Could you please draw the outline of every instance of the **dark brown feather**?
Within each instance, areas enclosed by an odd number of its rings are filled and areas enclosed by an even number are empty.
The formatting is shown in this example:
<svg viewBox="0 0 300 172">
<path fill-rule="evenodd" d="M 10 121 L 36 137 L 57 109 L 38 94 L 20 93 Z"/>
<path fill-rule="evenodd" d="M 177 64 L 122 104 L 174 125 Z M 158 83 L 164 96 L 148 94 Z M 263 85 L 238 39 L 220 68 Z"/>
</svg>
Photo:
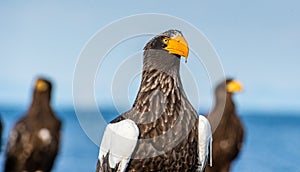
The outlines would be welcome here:
<svg viewBox="0 0 300 172">
<path fill-rule="evenodd" d="M 144 71 L 141 86 L 132 110 L 126 113 L 112 121 L 114 123 L 126 118 L 129 118 L 135 121 L 138 121 L 138 126 L 140 130 L 140 134 L 139 139 L 146 139 L 153 138 L 151 145 L 157 150 L 164 151 L 164 148 L 177 139 L 182 139 L 178 145 L 162 154 L 151 158 L 141 159 L 132 159 L 129 163 L 127 171 L 189 171 L 196 171 L 198 162 L 197 157 L 198 146 L 197 141 L 198 136 L 197 133 L 197 114 L 187 101 L 188 100 L 182 98 L 181 90 L 173 78 L 162 72 L 157 70 L 150 71 Z M 135 155 L 141 156 L 151 154 L 146 144 L 139 142 L 135 151 Z M 173 130 L 172 134 L 166 136 L 164 140 L 159 139 L 157 140 L 154 139 L 170 130 Z M 162 98 L 164 105 L 164 109 L 161 109 L 161 113 L 152 113 L 148 110 L 160 109 L 158 107 L 162 105 Z M 183 104 L 187 106 L 186 111 L 182 113 Z M 152 83 L 158 82 L 157 86 L 153 87 L 149 82 Z M 153 92 L 157 93 L 152 98 L 148 95 L 153 95 Z M 151 108 L 150 105 L 156 106 Z"/>
<path fill-rule="evenodd" d="M 46 81 L 49 85 L 48 90 L 40 92 L 35 89 L 32 103 L 29 109 L 27 114 L 22 117 L 16 124 L 11 133 L 10 136 L 6 152 L 5 168 L 5 172 L 32 171 L 36 171 L 40 170 L 44 172 L 50 172 L 55 160 L 57 154 L 59 149 L 60 139 L 60 134 L 61 124 L 60 120 L 56 117 L 50 105 L 51 89 L 50 82 Z M 37 135 L 41 129 L 47 129 L 51 136 L 51 143 L 46 143 Z"/>
<path fill-rule="evenodd" d="M 211 124 L 212 124 L 212 128 L 216 128 L 213 134 L 213 167 L 207 167 L 205 172 L 229 172 L 232 163 L 238 155 L 241 149 L 243 143 L 244 135 L 244 128 L 242 123 L 237 114 L 236 115 L 235 105 L 232 99 L 232 94 L 225 92 L 225 86 L 223 82 L 223 89 L 221 85 L 217 87 L 216 94 L 216 103 L 215 107 L 211 113 L 207 117 Z M 224 108 L 221 108 L 224 101 L 225 103 Z M 220 116 L 221 118 L 220 122 L 218 123 Z"/>
<path fill-rule="evenodd" d="M 132 155 L 126 170 L 128 172 L 145 172 L 150 171 L 181 172 L 189 171 L 192 172 L 197 171 L 199 165 L 198 160 L 198 114 L 188 100 L 184 92 L 179 74 L 180 56 L 172 54 L 163 49 L 164 47 L 161 41 L 162 35 L 163 37 L 181 33 L 175 30 L 171 30 L 159 35 L 150 40 L 145 47 L 142 78 L 139 91 L 132 108 L 115 119 L 111 123 L 119 122 L 124 119 L 131 119 L 136 123 L 140 131 L 136 147 Z M 96 171 L 103 171 L 104 166 L 98 165 Z"/>
</svg>

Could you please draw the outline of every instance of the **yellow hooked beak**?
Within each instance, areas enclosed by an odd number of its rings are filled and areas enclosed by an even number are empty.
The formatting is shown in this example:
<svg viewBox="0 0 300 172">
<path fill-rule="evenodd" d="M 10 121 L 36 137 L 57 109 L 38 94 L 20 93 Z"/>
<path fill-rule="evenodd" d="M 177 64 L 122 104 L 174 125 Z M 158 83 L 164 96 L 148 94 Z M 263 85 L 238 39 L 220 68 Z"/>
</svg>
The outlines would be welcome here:
<svg viewBox="0 0 300 172">
<path fill-rule="evenodd" d="M 242 91 L 243 87 L 241 83 L 235 80 L 234 80 L 230 82 L 226 85 L 227 92 L 228 91 L 230 93 L 234 93 Z"/>
<path fill-rule="evenodd" d="M 177 36 L 177 37 L 166 39 L 168 40 L 162 41 L 168 46 L 163 49 L 167 50 L 170 54 L 175 54 L 186 57 L 185 58 L 185 61 L 187 61 L 189 52 L 189 50 L 187 42 L 182 36 Z"/>
<path fill-rule="evenodd" d="M 39 78 L 36 82 L 35 89 L 42 92 L 42 91 L 46 91 L 48 88 L 47 84 L 42 80 L 40 79 Z"/>
</svg>

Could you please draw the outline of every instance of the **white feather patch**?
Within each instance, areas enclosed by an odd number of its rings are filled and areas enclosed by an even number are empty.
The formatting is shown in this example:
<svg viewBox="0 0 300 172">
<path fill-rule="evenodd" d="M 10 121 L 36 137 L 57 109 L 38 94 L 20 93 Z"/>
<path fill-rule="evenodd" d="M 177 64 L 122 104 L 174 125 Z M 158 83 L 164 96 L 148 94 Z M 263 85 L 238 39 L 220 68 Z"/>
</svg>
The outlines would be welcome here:
<svg viewBox="0 0 300 172">
<path fill-rule="evenodd" d="M 40 129 L 38 133 L 38 137 L 44 142 L 42 143 L 49 144 L 50 144 L 52 139 L 50 132 L 47 128 L 43 128 L 41 129 Z"/>
<path fill-rule="evenodd" d="M 99 156 L 100 165 L 102 165 L 103 161 L 103 157 L 105 157 L 109 151 L 109 162 L 110 168 L 116 168 L 117 163 L 120 163 L 118 167 L 117 166 L 118 171 L 122 172 L 126 170 L 127 165 L 135 148 L 136 144 L 138 140 L 139 132 L 139 130 L 136 124 L 132 120 L 128 119 L 115 123 L 111 124 L 110 124 L 106 127 L 102 140 L 100 147 Z"/>
<path fill-rule="evenodd" d="M 199 164 L 201 164 L 200 169 L 202 171 L 203 171 L 206 165 L 206 163 L 208 160 L 208 155 L 210 155 L 209 160 L 210 164 L 208 165 L 212 166 L 212 138 L 211 127 L 209 122 L 205 116 L 199 115 L 198 132 L 198 143 L 199 149 L 198 156 Z"/>
</svg>

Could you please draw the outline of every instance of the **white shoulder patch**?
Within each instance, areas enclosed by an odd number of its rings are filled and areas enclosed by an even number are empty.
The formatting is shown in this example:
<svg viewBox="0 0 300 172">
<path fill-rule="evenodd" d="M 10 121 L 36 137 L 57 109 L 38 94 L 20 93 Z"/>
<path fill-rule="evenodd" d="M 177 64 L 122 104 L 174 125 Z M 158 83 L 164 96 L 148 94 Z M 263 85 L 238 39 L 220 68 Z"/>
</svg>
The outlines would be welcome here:
<svg viewBox="0 0 300 172">
<path fill-rule="evenodd" d="M 101 167 L 103 162 L 103 158 L 109 153 L 109 162 L 110 168 L 116 168 L 117 163 L 120 163 L 118 167 L 117 166 L 118 171 L 122 172 L 125 171 L 128 163 L 134 150 L 137 143 L 139 134 L 139 130 L 136 124 L 132 120 L 128 119 L 115 123 L 111 124 L 108 124 L 104 132 L 104 133 L 100 147 L 99 156 L 98 156 L 100 163 Z"/>
<path fill-rule="evenodd" d="M 43 128 L 41 129 L 40 129 L 38 133 L 38 137 L 44 142 L 42 143 L 49 144 L 50 144 L 52 139 L 50 132 L 47 128 Z"/>
<path fill-rule="evenodd" d="M 202 171 L 204 170 L 206 165 L 207 165 L 208 159 L 209 158 L 210 158 L 209 160 L 210 164 L 208 165 L 212 166 L 212 138 L 211 127 L 209 122 L 205 116 L 199 115 L 198 130 L 198 147 L 199 145 L 198 160 L 200 165 L 199 170 Z M 211 155 L 210 156 L 210 157 L 207 156 Z"/>
</svg>

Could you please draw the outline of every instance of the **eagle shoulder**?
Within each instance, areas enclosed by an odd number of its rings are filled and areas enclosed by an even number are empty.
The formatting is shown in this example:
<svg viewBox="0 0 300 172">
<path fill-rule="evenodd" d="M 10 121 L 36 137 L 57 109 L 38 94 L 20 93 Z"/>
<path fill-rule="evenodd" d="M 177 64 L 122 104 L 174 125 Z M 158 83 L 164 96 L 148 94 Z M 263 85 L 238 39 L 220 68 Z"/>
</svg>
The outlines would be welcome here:
<svg viewBox="0 0 300 172">
<path fill-rule="evenodd" d="M 212 166 L 212 138 L 211 127 L 209 122 L 205 116 L 199 115 L 198 122 L 198 159 L 199 167 L 200 171 L 203 171 L 205 168 L 209 160 L 209 165 Z"/>
<path fill-rule="evenodd" d="M 125 119 L 118 122 L 108 124 L 105 130 L 100 147 L 99 155 L 98 160 L 99 158 L 99 169 L 96 171 L 107 171 L 110 169 L 103 169 L 105 168 L 118 169 L 116 170 L 122 172 L 126 170 L 128 163 L 135 148 L 138 140 L 139 133 L 139 129 L 135 122 L 129 119 Z M 106 162 L 106 157 L 109 160 Z"/>
</svg>

